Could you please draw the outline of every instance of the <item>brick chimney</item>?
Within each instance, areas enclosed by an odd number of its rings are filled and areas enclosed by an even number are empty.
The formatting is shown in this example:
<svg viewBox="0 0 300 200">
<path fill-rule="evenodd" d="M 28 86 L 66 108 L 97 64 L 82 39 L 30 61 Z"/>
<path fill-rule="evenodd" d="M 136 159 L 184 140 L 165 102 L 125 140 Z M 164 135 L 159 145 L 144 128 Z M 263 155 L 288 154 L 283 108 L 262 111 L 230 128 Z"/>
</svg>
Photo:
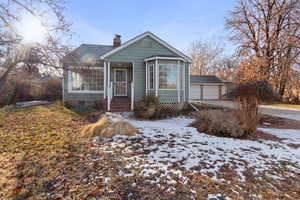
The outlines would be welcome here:
<svg viewBox="0 0 300 200">
<path fill-rule="evenodd" d="M 114 47 L 118 47 L 121 46 L 121 35 L 115 34 L 115 36 L 113 40 L 113 45 Z"/>
</svg>

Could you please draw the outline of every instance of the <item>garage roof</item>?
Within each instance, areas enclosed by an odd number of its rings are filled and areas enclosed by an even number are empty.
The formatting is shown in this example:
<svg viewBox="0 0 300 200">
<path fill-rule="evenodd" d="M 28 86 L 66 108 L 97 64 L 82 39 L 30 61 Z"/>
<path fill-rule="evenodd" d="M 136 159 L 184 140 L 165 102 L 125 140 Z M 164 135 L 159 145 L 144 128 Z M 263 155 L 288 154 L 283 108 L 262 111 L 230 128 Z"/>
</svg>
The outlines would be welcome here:
<svg viewBox="0 0 300 200">
<path fill-rule="evenodd" d="M 191 83 L 224 83 L 223 81 L 216 76 L 214 75 L 191 75 Z"/>
</svg>

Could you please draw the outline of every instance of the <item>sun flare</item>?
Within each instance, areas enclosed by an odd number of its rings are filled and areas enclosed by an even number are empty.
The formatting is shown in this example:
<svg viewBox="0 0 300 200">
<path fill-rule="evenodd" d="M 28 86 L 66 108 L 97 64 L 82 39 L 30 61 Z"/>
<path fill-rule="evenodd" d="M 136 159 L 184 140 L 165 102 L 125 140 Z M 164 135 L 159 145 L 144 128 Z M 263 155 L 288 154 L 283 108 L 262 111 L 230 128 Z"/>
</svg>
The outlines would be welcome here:
<svg viewBox="0 0 300 200">
<path fill-rule="evenodd" d="M 24 44 L 35 44 L 37 43 L 42 44 L 46 42 L 47 31 L 45 26 L 42 23 L 40 19 L 32 15 L 23 15 L 21 19 L 16 25 L 17 34 L 21 36 L 23 45 Z"/>
</svg>

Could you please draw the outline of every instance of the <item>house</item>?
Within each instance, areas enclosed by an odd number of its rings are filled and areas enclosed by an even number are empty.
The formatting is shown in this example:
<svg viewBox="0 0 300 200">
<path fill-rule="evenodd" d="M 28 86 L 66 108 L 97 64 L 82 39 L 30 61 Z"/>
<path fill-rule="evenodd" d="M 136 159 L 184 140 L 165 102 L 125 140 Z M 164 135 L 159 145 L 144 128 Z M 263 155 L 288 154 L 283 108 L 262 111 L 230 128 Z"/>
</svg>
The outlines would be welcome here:
<svg viewBox="0 0 300 200">
<path fill-rule="evenodd" d="M 145 32 L 122 44 L 120 35 L 115 35 L 112 45 L 105 45 L 83 44 L 68 55 L 62 61 L 64 66 L 63 99 L 65 102 L 87 104 L 97 101 L 102 103 L 105 108 L 110 111 L 118 111 L 133 110 L 137 102 L 146 94 L 153 94 L 159 97 L 161 105 L 171 106 L 179 108 L 189 101 L 189 66 L 191 62 L 190 58 L 158 37 L 150 32 Z"/>
<path fill-rule="evenodd" d="M 227 84 L 228 82 L 223 81 L 216 76 L 214 75 L 191 75 L 190 79 L 191 83 L 191 88 L 190 86 L 191 92 L 191 99 L 194 100 L 218 100 L 222 98 L 227 92 Z"/>
</svg>

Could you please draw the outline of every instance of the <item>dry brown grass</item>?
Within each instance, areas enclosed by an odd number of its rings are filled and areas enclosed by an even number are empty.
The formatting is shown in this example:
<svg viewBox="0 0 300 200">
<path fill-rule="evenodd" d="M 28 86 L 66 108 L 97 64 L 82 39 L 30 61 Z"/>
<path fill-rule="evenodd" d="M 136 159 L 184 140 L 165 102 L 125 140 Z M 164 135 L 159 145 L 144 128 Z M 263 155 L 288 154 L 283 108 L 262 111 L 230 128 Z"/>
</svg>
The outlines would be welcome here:
<svg viewBox="0 0 300 200">
<path fill-rule="evenodd" d="M 81 135 L 89 138 L 93 137 L 98 136 L 102 138 L 110 138 L 116 135 L 124 135 L 131 136 L 135 135 L 138 131 L 138 129 L 133 126 L 129 123 L 121 120 L 114 123 L 110 123 L 108 118 L 106 117 L 102 117 L 98 122 L 84 126 L 81 132 Z"/>
<path fill-rule="evenodd" d="M 195 113 L 195 117 L 197 121 L 193 124 L 200 131 L 212 135 L 224 137 L 241 137 L 245 135 L 245 130 L 243 124 L 242 125 L 234 112 L 219 110 L 211 110 L 207 111 L 202 111 Z"/>
<path fill-rule="evenodd" d="M 83 127 L 81 131 L 81 136 L 84 136 L 90 138 L 96 136 L 100 136 L 103 129 L 109 125 L 109 119 L 106 117 L 104 117 L 95 123 L 90 124 Z"/>
<path fill-rule="evenodd" d="M 244 125 L 246 130 L 247 134 L 252 134 L 256 132 L 259 121 L 259 115 L 258 111 L 259 101 L 257 97 L 253 96 L 247 96 L 243 97 L 240 97 L 236 99 L 236 112 L 239 119 Z"/>
<path fill-rule="evenodd" d="M 129 136 L 134 136 L 138 131 L 139 130 L 130 124 L 131 123 L 126 122 L 119 120 L 121 121 L 118 121 L 105 128 L 101 131 L 101 135 L 99 135 L 100 137 L 105 138 L 110 138 L 114 136 L 119 134 Z"/>
</svg>

